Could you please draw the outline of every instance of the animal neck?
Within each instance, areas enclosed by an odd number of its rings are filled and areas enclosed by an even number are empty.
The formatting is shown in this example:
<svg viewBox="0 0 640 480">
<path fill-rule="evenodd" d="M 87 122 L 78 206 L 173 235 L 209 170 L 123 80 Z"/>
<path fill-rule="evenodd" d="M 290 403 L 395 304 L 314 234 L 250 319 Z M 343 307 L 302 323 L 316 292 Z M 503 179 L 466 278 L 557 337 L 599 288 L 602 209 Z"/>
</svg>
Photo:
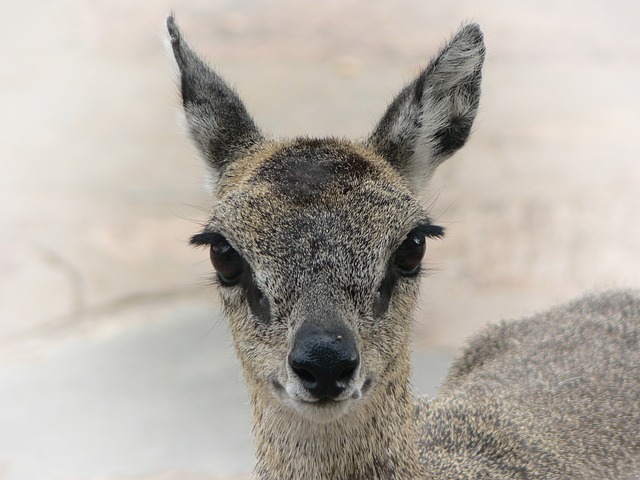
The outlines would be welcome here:
<svg viewBox="0 0 640 480">
<path fill-rule="evenodd" d="M 299 479 L 347 479 L 354 480 L 389 479 L 408 480 L 421 477 L 418 459 L 417 434 L 415 420 L 415 406 L 408 382 L 409 374 L 407 366 L 402 378 L 394 377 L 394 381 L 378 386 L 369 398 L 362 399 L 363 403 L 341 417 L 328 423 L 316 423 L 292 411 L 274 399 L 251 395 L 254 414 L 254 430 L 257 446 L 257 477 L 262 480 L 286 478 Z"/>
</svg>

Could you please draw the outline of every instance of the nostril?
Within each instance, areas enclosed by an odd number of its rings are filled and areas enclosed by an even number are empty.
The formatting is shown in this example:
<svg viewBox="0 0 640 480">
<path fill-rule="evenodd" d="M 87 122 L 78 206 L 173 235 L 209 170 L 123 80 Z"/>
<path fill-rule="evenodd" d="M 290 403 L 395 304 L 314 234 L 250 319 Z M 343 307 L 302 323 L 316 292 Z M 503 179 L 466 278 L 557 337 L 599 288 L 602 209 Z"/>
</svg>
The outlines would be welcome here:
<svg viewBox="0 0 640 480">
<path fill-rule="evenodd" d="M 345 384 L 349 382 L 353 375 L 355 371 L 356 367 L 354 366 L 350 366 L 346 368 L 345 368 L 338 376 L 336 380 L 338 384 L 339 383 L 343 383 Z"/>
<path fill-rule="evenodd" d="M 289 363 L 291 368 L 296 375 L 301 381 L 305 388 L 312 389 L 316 387 L 318 381 L 316 377 L 312 371 L 312 367 L 307 360 L 305 361 L 304 357 L 300 358 L 293 355 L 289 356 Z"/>
<path fill-rule="evenodd" d="M 316 379 L 314 375 L 309 371 L 303 368 L 297 368 L 292 366 L 292 368 L 298 377 L 305 383 L 310 384 L 314 384 L 316 383 Z"/>
</svg>

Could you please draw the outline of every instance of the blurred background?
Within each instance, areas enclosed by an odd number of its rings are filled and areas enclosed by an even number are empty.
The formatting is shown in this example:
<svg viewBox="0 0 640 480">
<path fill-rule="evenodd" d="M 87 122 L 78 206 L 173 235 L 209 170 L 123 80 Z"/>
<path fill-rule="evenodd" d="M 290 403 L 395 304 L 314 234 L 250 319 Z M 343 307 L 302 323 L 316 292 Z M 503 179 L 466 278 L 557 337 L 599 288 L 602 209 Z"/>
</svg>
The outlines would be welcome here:
<svg viewBox="0 0 640 480">
<path fill-rule="evenodd" d="M 205 219 L 209 199 L 203 187 L 204 169 L 176 123 L 179 106 L 175 72 L 163 45 L 165 15 L 173 9 L 187 39 L 236 87 L 262 128 L 279 136 L 302 134 L 360 137 L 369 132 L 395 94 L 465 21 L 478 21 L 484 29 L 488 51 L 480 112 L 469 144 L 438 170 L 426 201 L 436 219 L 447 228 L 447 237 L 428 246 L 429 275 L 425 279 L 416 330 L 415 385 L 433 395 L 451 357 L 467 336 L 491 320 L 521 317 L 589 290 L 640 285 L 640 93 L 640 36 L 637 25 L 640 7 L 630 0 L 432 1 L 329 0 L 321 2 L 278 0 L 135 2 L 120 0 L 28 0 L 3 4 L 0 63 L 0 480 L 202 480 L 246 478 L 253 465 L 247 399 L 214 290 L 207 284 L 211 269 L 205 252 L 188 248 L 188 239 Z"/>
</svg>

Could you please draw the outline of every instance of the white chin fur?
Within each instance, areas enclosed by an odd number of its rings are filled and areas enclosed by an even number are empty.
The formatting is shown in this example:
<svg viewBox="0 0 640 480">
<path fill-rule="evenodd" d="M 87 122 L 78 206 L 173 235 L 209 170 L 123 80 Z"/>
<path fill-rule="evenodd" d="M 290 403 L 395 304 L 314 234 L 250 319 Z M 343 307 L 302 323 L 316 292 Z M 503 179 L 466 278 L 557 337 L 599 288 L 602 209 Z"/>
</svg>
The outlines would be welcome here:
<svg viewBox="0 0 640 480">
<path fill-rule="evenodd" d="M 290 398 L 284 403 L 306 419 L 318 423 L 329 423 L 342 417 L 350 411 L 358 401 L 350 398 L 342 401 L 320 402 L 308 402 Z"/>
</svg>

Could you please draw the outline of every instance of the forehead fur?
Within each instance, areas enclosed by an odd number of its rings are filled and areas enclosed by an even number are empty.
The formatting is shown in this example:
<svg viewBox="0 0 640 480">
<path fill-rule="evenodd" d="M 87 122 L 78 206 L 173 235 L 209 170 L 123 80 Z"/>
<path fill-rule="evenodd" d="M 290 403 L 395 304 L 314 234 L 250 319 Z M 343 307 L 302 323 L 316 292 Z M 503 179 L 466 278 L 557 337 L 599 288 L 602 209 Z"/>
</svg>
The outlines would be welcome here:
<svg viewBox="0 0 640 480">
<path fill-rule="evenodd" d="M 256 183 L 265 183 L 273 186 L 275 192 L 294 205 L 325 200 L 347 192 L 361 182 L 381 180 L 386 172 L 371 158 L 367 158 L 366 151 L 360 151 L 345 142 L 341 143 L 335 140 L 303 139 L 286 146 L 264 160 L 252 180 Z"/>
<path fill-rule="evenodd" d="M 411 229 L 426 220 L 426 214 L 393 168 L 376 154 L 359 145 L 335 139 L 298 139 L 293 141 L 266 145 L 234 163 L 225 174 L 219 188 L 208 230 L 220 232 L 252 263 L 268 268 L 267 263 L 296 264 L 297 268 L 307 267 L 316 271 L 330 268 L 341 269 L 347 263 L 363 263 L 357 268 L 366 269 L 366 262 L 377 264 L 386 261 L 385 254 L 399 243 Z M 360 252 L 368 252 L 365 259 Z"/>
<path fill-rule="evenodd" d="M 425 215 L 417 201 L 397 173 L 387 162 L 372 151 L 358 144 L 336 139 L 308 139 L 304 138 L 286 142 L 264 144 L 261 148 L 235 162 L 225 173 L 218 190 L 217 201 L 212 213 L 211 227 L 223 229 L 224 233 L 229 233 L 243 226 L 244 222 L 236 223 L 243 212 L 258 216 L 269 215 L 282 219 L 293 214 L 316 211 L 335 214 L 345 209 L 356 210 L 361 206 L 374 216 L 376 210 L 394 211 L 410 223 L 425 220 Z M 264 223 L 255 223 L 264 228 Z"/>
<path fill-rule="evenodd" d="M 258 277 L 264 276 L 269 281 L 303 282 L 307 275 L 331 275 L 334 279 L 343 278 L 345 282 L 371 284 L 383 270 L 391 253 L 412 229 L 427 220 L 425 212 L 394 170 L 380 157 L 359 145 L 337 140 L 315 140 L 301 139 L 290 142 L 266 145 L 260 150 L 237 161 L 225 173 L 207 230 L 222 233 L 253 267 Z"/>
<path fill-rule="evenodd" d="M 291 141 L 265 142 L 250 153 L 234 162 L 226 172 L 221 185 L 220 193 L 223 197 L 232 190 L 240 190 L 264 186 L 272 186 L 281 190 L 286 195 L 291 193 L 293 197 L 313 195 L 327 191 L 327 187 L 335 187 L 339 184 L 344 185 L 355 180 L 362 181 L 381 179 L 394 184 L 402 184 L 402 181 L 394 169 L 371 149 L 350 141 L 330 138 L 324 139 L 300 138 Z"/>
</svg>

